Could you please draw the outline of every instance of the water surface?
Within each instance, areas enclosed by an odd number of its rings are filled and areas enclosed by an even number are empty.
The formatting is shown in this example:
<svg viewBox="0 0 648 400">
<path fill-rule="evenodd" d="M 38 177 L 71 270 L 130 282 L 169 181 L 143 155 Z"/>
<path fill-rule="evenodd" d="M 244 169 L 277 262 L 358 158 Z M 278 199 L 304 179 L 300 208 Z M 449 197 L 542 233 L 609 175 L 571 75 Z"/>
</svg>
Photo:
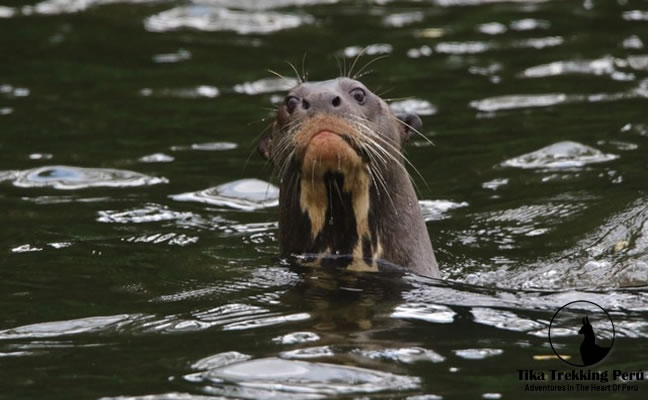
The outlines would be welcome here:
<svg viewBox="0 0 648 400">
<path fill-rule="evenodd" d="M 644 356 L 648 348 L 648 217 L 646 181 L 648 129 L 648 2 L 635 0 L 535 1 L 449 0 L 410 1 L 276 0 L 78 0 L 7 1 L 0 4 L 0 271 L 0 399 L 20 399 L 399 398 L 420 399 L 527 398 L 516 369 L 570 369 L 554 357 L 546 334 L 556 309 L 573 300 L 595 301 L 611 314 L 616 330 L 615 347 L 600 369 L 648 370 Z M 272 110 L 296 78 L 287 60 L 314 81 L 339 76 L 361 52 L 356 71 L 375 57 L 388 56 L 368 66 L 362 81 L 390 102 L 394 110 L 420 113 L 428 140 L 412 139 L 407 155 L 422 177 L 412 171 L 444 280 L 436 281 L 414 276 L 351 274 L 295 268 L 277 259 L 277 182 L 253 145 L 272 119 Z M 609 398 L 644 398 L 647 387 L 641 383 L 642 393 L 616 393 Z M 564 331 L 559 345 L 581 340 L 575 331 Z M 555 393 L 556 398 L 587 398 L 587 394 Z M 286 75 L 284 81 L 266 70 Z"/>
</svg>

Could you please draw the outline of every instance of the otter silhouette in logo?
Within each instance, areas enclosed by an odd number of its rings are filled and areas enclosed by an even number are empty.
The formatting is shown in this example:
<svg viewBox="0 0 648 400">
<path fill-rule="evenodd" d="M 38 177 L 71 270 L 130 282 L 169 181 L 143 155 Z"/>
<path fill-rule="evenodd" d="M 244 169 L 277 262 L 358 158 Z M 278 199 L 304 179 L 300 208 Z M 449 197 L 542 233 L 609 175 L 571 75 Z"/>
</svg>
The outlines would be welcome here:
<svg viewBox="0 0 648 400">
<path fill-rule="evenodd" d="M 584 339 L 580 346 L 580 352 L 582 361 L 585 367 L 600 362 L 608 353 L 611 347 L 603 347 L 599 346 L 595 343 L 596 337 L 592 326 L 589 321 L 588 317 L 584 317 L 582 320 L 582 326 L 578 332 L 580 334 L 584 334 Z"/>
</svg>

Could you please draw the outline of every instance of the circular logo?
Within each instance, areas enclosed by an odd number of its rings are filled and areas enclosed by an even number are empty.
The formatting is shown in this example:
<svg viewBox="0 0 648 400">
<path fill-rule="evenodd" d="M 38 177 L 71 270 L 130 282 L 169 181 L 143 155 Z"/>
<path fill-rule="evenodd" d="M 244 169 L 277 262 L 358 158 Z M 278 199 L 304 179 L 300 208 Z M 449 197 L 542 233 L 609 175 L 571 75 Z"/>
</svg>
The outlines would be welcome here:
<svg viewBox="0 0 648 400">
<path fill-rule="evenodd" d="M 615 330 L 613 322 L 609 314 L 600 306 L 590 301 L 581 300 L 568 303 L 560 308 L 553 316 L 549 328 L 549 342 L 556 356 L 569 365 L 577 367 L 587 367 L 598 363 L 606 357 L 613 345 L 615 336 Z"/>
</svg>

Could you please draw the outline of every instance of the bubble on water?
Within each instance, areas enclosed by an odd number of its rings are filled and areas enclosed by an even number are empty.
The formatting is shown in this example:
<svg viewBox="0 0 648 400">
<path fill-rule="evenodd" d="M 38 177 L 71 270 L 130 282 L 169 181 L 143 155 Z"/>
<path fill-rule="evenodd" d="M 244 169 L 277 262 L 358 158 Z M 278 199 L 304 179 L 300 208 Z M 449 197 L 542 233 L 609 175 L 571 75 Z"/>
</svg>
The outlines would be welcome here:
<svg viewBox="0 0 648 400">
<path fill-rule="evenodd" d="M 568 141 L 553 144 L 536 151 L 504 161 L 501 165 L 507 167 L 511 167 L 527 169 L 538 169 L 536 168 L 551 169 L 578 168 L 589 164 L 607 162 L 618 158 L 618 155 L 604 153 L 594 148 L 576 142 Z"/>
<path fill-rule="evenodd" d="M 467 207 L 469 204 L 466 202 L 460 202 L 460 203 L 447 200 L 421 200 L 418 202 L 422 212 L 425 221 L 435 221 L 444 219 L 449 218 L 448 211 L 458 208 Z"/>
<path fill-rule="evenodd" d="M 496 356 L 503 354 L 503 349 L 485 348 L 480 348 L 478 349 L 468 349 L 454 350 L 454 353 L 459 357 L 470 360 L 479 360 Z"/>
<path fill-rule="evenodd" d="M 418 115 L 425 116 L 433 115 L 437 113 L 437 107 L 428 101 L 421 99 L 406 99 L 408 100 L 396 101 L 390 103 L 390 107 L 393 113 L 397 114 L 400 113 L 414 113 Z"/>
<path fill-rule="evenodd" d="M 185 28 L 194 29 L 202 31 L 233 31 L 239 34 L 269 34 L 282 30 L 295 28 L 305 24 L 314 23 L 314 18 L 308 14 L 283 13 L 268 11 L 251 11 L 235 10 L 204 4 L 190 4 L 192 5 L 181 6 L 156 14 L 145 19 L 144 24 L 145 28 L 152 32 L 163 32 Z"/>
<path fill-rule="evenodd" d="M 86 168 L 67 166 L 44 166 L 38 168 L 26 170 L 18 172 L 13 180 L 14 186 L 26 188 L 43 187 L 49 187 L 61 190 L 70 190 L 100 187 L 133 187 L 154 185 L 164 183 L 168 183 L 168 179 L 161 177 L 154 177 L 131 171 L 125 170 L 98 168 Z"/>
<path fill-rule="evenodd" d="M 374 359 L 383 359 L 401 362 L 401 363 L 410 364 L 422 361 L 435 363 L 439 363 L 445 361 L 445 357 L 444 357 L 432 350 L 419 347 L 408 347 L 406 348 L 390 348 L 379 350 L 357 350 L 360 354 L 366 357 Z"/>
<path fill-rule="evenodd" d="M 284 79 L 280 78 L 266 78 L 251 82 L 245 82 L 234 86 L 233 90 L 238 93 L 251 95 L 255 95 L 267 93 L 280 92 L 287 91 L 298 85 L 298 80 L 291 78 Z"/>
<path fill-rule="evenodd" d="M 9 107 L 1 107 L 0 110 L 0 115 L 8 115 L 14 112 L 13 108 Z"/>
<path fill-rule="evenodd" d="M 252 211 L 264 208 L 273 207 L 278 205 L 279 188 L 267 182 L 256 179 L 242 179 L 200 191 L 180 194 L 169 196 L 176 201 L 189 201 L 203 203 L 212 205 L 229 207 L 246 211 Z"/>
</svg>

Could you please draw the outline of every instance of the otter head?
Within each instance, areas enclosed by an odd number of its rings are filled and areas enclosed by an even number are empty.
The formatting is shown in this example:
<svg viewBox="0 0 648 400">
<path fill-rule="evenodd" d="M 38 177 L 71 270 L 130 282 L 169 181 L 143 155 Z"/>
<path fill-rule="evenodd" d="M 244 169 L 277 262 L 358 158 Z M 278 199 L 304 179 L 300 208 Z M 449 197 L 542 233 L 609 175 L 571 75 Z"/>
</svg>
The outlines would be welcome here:
<svg viewBox="0 0 648 400">
<path fill-rule="evenodd" d="M 394 203 L 394 197 L 404 197 L 399 193 L 389 193 L 406 185 L 409 206 L 418 207 L 401 155 L 402 148 L 413 132 L 421 128 L 421 119 L 414 114 L 394 115 L 385 101 L 371 91 L 359 81 L 347 77 L 325 81 L 302 83 L 290 90 L 278 110 L 272 132 L 261 141 L 259 148 L 261 154 L 271 161 L 280 176 L 280 244 L 282 255 L 309 254 L 315 263 L 337 256 L 343 256 L 351 269 L 377 270 L 377 261 L 384 254 L 380 239 L 382 229 L 378 220 L 386 213 L 398 212 Z"/>
<path fill-rule="evenodd" d="M 321 178 L 328 172 L 344 173 L 359 169 L 365 169 L 375 152 L 371 152 L 371 146 L 381 146 L 377 151 L 383 150 L 396 157 L 413 132 L 420 129 L 422 125 L 420 118 L 414 114 L 394 115 L 385 101 L 373 93 L 360 82 L 349 78 L 339 78 L 321 82 L 305 82 L 290 90 L 278 110 L 272 133 L 261 141 L 259 149 L 263 156 L 272 160 L 276 168 L 282 169 L 286 167 L 285 163 L 295 161 L 300 164 L 302 172 L 307 172 Z"/>
</svg>

